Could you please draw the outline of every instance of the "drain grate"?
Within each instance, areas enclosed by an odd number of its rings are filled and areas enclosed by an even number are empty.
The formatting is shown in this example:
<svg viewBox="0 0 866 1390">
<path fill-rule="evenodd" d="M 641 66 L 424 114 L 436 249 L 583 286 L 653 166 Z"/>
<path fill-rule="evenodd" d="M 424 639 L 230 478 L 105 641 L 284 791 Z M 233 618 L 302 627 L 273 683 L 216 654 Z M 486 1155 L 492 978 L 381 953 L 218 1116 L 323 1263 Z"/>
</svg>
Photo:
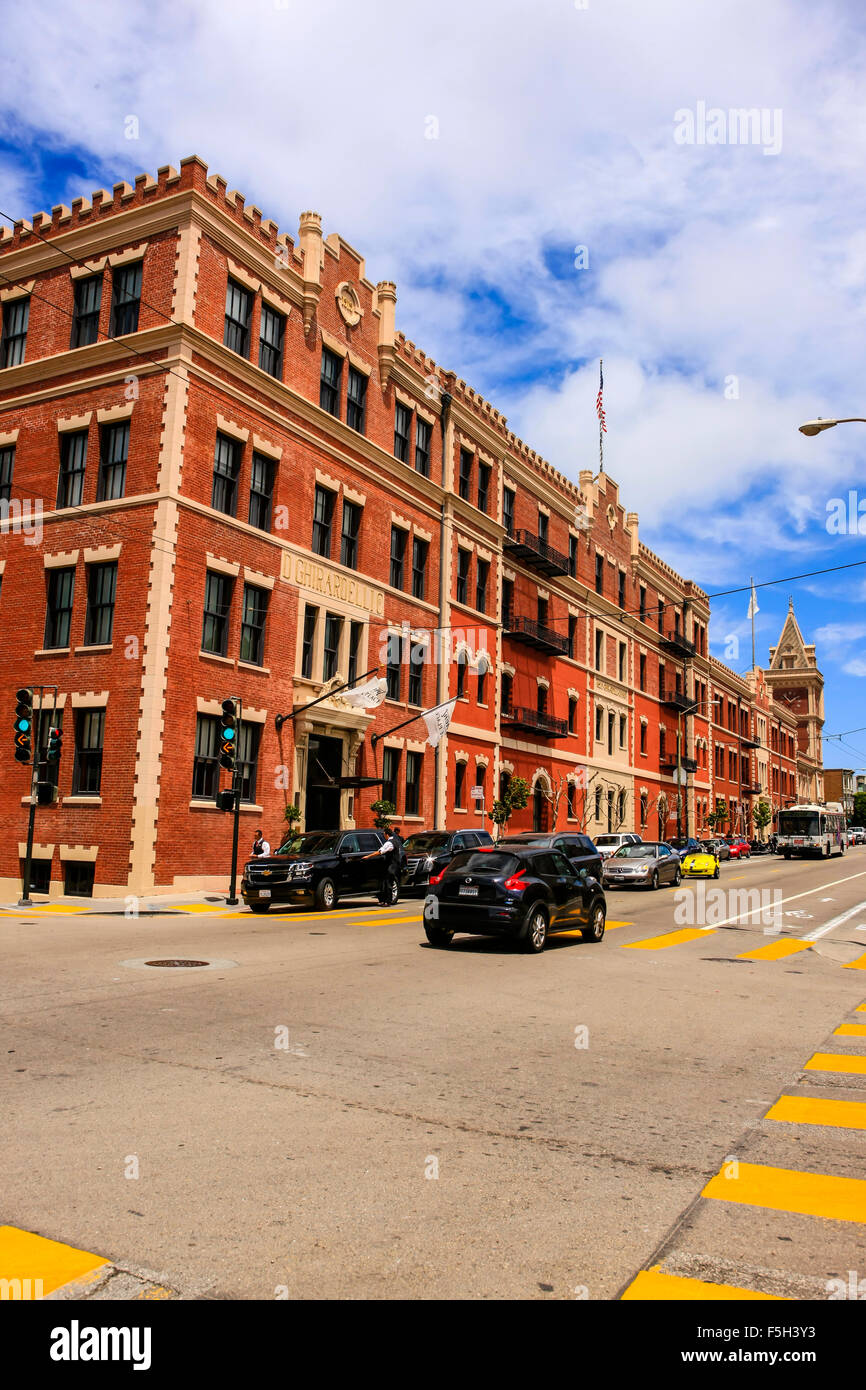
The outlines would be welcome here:
<svg viewBox="0 0 866 1390">
<path fill-rule="evenodd" d="M 203 967 L 207 966 L 209 962 L 200 960 L 178 959 L 147 960 L 144 965 L 152 967 L 176 967 L 180 968 Z"/>
</svg>

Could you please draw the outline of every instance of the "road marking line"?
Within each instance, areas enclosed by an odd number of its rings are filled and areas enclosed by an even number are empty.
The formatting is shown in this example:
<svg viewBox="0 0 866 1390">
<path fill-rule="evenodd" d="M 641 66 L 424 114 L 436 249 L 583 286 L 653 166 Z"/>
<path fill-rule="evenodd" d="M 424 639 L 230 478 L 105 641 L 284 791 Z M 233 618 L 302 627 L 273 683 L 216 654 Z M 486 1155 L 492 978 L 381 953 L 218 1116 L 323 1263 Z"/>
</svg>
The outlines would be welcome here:
<svg viewBox="0 0 866 1390">
<path fill-rule="evenodd" d="M 300 923 L 333 921 L 337 919 L 342 922 L 358 921 L 361 925 L 370 925 L 368 919 L 372 917 L 383 920 L 418 921 L 422 920 L 422 913 L 412 917 L 401 917 L 381 918 L 381 914 L 374 911 L 357 913 L 347 912 L 335 914 L 324 912 L 313 914 L 301 914 L 273 911 L 266 914 L 255 914 L 251 912 L 241 911 L 222 913 L 220 918 L 241 918 L 248 920 L 294 921 Z"/>
<path fill-rule="evenodd" d="M 866 1036 L 866 1025 L 858 1024 L 843 1023 L 834 1031 L 834 1035 L 845 1036 Z"/>
<path fill-rule="evenodd" d="M 817 1052 L 804 1065 L 804 1070 L 856 1074 L 866 1074 L 866 1056 L 859 1056 L 855 1054 L 841 1054 Z"/>
<path fill-rule="evenodd" d="M 621 949 L 636 949 L 655 950 L 662 949 L 706 936 L 708 932 L 712 932 L 714 928 L 688 928 L 631 943 L 625 943 Z"/>
<path fill-rule="evenodd" d="M 724 1177 L 724 1168 L 710 1180 L 701 1195 L 705 1198 L 793 1213 L 818 1216 L 830 1220 L 866 1222 L 866 1180 L 819 1174 L 740 1162 L 737 1177 Z"/>
<path fill-rule="evenodd" d="M 777 960 L 804 950 L 812 949 L 809 943 L 798 940 L 780 940 L 748 952 L 738 955 L 735 959 L 746 960 Z"/>
<path fill-rule="evenodd" d="M 831 919 L 831 920 L 807 935 L 804 940 L 817 940 L 831 930 L 847 921 L 854 916 L 866 909 L 866 902 L 861 902 L 855 906 Z"/>
<path fill-rule="evenodd" d="M 837 886 L 841 884 L 866 875 L 866 871 L 833 882 L 780 900 L 778 906 L 782 906 L 784 903 L 812 895 L 817 892 L 825 891 L 827 887 Z M 765 909 L 757 908 L 733 916 L 713 925 L 715 926 L 703 930 L 710 931 L 739 921 L 743 917 L 748 918 Z"/>
<path fill-rule="evenodd" d="M 866 1130 L 866 1102 L 784 1095 L 773 1105 L 764 1118 L 784 1122 L 810 1124 L 862 1130 Z"/>
<path fill-rule="evenodd" d="M 713 1284 L 690 1278 L 665 1274 L 659 1266 L 654 1266 L 648 1271 L 641 1271 L 624 1292 L 621 1301 L 643 1300 L 647 1301 L 756 1300 L 791 1301 L 781 1297 L 725 1284 Z"/>
<path fill-rule="evenodd" d="M 32 913 L 67 914 L 85 913 L 93 910 L 83 906 L 66 905 L 60 904 L 53 905 L 45 904 L 37 904 L 32 907 L 26 908 L 4 908 L 3 911 L 19 915 Z"/>
<path fill-rule="evenodd" d="M 0 1225 L 0 1275 L 5 1279 L 41 1279 L 43 1296 L 73 1281 L 80 1279 L 109 1264 L 107 1259 L 15 1227 Z"/>
<path fill-rule="evenodd" d="M 854 1011 L 859 1012 L 866 1012 L 866 1002 L 860 1004 Z"/>
<path fill-rule="evenodd" d="M 848 963 L 844 968 L 851 968 L 861 970 L 866 970 L 866 953 L 853 961 Z"/>
</svg>

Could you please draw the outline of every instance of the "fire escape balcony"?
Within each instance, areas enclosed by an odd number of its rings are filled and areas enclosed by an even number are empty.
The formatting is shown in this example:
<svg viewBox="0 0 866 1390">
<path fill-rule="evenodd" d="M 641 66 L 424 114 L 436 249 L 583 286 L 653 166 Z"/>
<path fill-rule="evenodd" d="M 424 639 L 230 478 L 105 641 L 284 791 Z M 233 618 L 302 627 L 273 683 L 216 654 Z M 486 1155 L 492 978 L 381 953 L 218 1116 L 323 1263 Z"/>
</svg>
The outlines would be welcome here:
<svg viewBox="0 0 866 1390">
<path fill-rule="evenodd" d="M 520 527 L 505 536 L 503 542 L 503 549 L 509 552 L 512 557 L 529 565 L 547 576 L 560 575 L 567 575 L 569 570 L 568 556 L 554 548 L 537 535 Z"/>
<path fill-rule="evenodd" d="M 504 632 L 507 637 L 534 647 L 538 650 L 558 655 L 566 655 L 568 651 L 568 638 L 541 624 L 532 618 L 507 614 L 504 620 Z"/>
<path fill-rule="evenodd" d="M 672 707 L 685 714 L 690 713 L 696 708 L 696 703 L 693 697 L 686 694 L 686 693 L 674 690 L 662 696 L 662 703 Z"/>
<path fill-rule="evenodd" d="M 676 752 L 666 752 L 660 756 L 660 766 L 666 770 L 676 770 L 677 764 Z M 698 770 L 698 764 L 696 759 L 682 755 L 679 760 L 681 768 L 686 772 L 693 773 Z"/>
<path fill-rule="evenodd" d="M 762 747 L 762 744 L 760 738 L 754 738 L 747 736 L 740 736 L 741 747 L 745 748 L 756 749 Z"/>
<path fill-rule="evenodd" d="M 565 737 L 568 732 L 567 720 L 557 718 L 547 713 L 543 713 L 533 709 L 515 706 L 502 713 L 501 724 L 530 731 L 545 737 Z"/>
<path fill-rule="evenodd" d="M 681 632 L 674 632 L 660 637 L 660 646 L 667 651 L 682 658 L 690 658 L 696 655 L 696 645 Z"/>
</svg>

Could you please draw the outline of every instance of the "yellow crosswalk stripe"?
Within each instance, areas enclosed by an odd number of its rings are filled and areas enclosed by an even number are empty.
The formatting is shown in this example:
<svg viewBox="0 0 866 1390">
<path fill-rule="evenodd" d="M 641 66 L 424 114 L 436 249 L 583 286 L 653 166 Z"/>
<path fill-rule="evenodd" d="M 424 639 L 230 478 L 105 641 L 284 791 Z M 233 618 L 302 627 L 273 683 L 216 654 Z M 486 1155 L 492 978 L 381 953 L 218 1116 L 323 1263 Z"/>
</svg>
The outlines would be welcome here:
<svg viewBox="0 0 866 1390">
<path fill-rule="evenodd" d="M 748 960 L 777 960 L 804 950 L 811 949 L 811 943 L 796 940 L 779 940 L 745 953 L 738 955 L 735 959 Z"/>
<path fill-rule="evenodd" d="M 31 1290 L 35 1281 L 41 1281 L 39 1298 L 71 1282 L 90 1276 L 95 1276 L 95 1272 L 110 1262 L 104 1258 L 14 1227 L 0 1225 L 0 1277 L 6 1280 L 29 1281 Z"/>
<path fill-rule="evenodd" d="M 624 943 L 622 949 L 633 949 L 658 950 L 714 934 L 714 929 L 688 928 L 630 943 Z"/>
<path fill-rule="evenodd" d="M 818 1216 L 830 1220 L 866 1222 L 866 1180 L 798 1171 L 742 1162 L 737 1165 L 737 1176 L 725 1177 L 725 1166 L 705 1187 L 701 1195 L 705 1198 L 793 1213 Z"/>
<path fill-rule="evenodd" d="M 866 1036 L 866 1025 L 860 1024 L 844 1023 L 834 1030 L 834 1035 L 845 1036 Z"/>
<path fill-rule="evenodd" d="M 866 1012 L 866 1002 L 865 1002 L 856 1007 L 856 1012 Z"/>
<path fill-rule="evenodd" d="M 660 1266 L 655 1266 L 649 1270 L 640 1272 L 622 1295 L 622 1301 L 697 1301 L 756 1300 L 791 1301 L 778 1296 L 725 1284 L 708 1283 L 697 1279 L 672 1275 L 663 1272 Z"/>
<path fill-rule="evenodd" d="M 866 954 L 863 955 L 848 963 L 844 968 L 848 968 L 862 970 L 866 970 Z"/>
<path fill-rule="evenodd" d="M 837 1073 L 866 1074 L 866 1056 L 860 1056 L 853 1054 L 836 1054 L 819 1052 L 814 1054 L 804 1065 L 804 1070 L 817 1071 L 824 1071 Z"/>
<path fill-rule="evenodd" d="M 765 1118 L 783 1122 L 822 1125 L 843 1128 L 866 1130 L 866 1102 L 803 1097 L 786 1095 L 781 1097 L 766 1114 Z"/>
</svg>

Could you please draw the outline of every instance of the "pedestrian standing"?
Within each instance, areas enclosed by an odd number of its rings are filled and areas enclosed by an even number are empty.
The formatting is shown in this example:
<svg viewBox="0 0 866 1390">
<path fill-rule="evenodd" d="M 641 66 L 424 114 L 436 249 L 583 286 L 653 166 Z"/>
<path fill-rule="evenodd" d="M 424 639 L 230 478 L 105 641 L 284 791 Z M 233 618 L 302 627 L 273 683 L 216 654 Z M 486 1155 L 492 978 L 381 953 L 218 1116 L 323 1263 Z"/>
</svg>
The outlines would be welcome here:
<svg viewBox="0 0 866 1390">
<path fill-rule="evenodd" d="M 365 858 L 380 857 L 384 860 L 382 877 L 380 885 L 380 900 L 383 905 L 390 905 L 393 897 L 393 889 L 392 885 L 398 881 L 399 858 L 399 851 L 395 842 L 393 832 L 389 830 L 381 846 L 363 857 Z"/>
<path fill-rule="evenodd" d="M 263 837 L 263 833 L 261 827 L 256 831 L 256 836 L 252 848 L 252 855 L 257 857 L 260 856 L 269 856 L 271 852 L 270 844 Z"/>
</svg>

